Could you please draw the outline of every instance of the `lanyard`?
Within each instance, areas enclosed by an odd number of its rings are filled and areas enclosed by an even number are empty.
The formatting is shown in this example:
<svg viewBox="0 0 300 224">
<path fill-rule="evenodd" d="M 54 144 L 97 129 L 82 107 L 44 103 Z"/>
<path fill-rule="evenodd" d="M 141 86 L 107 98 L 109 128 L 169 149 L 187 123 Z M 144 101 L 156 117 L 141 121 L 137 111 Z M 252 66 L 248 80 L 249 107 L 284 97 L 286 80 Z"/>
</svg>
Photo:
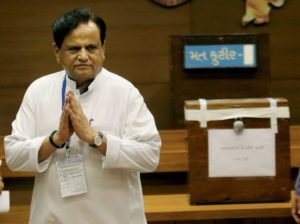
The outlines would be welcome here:
<svg viewBox="0 0 300 224">
<path fill-rule="evenodd" d="M 61 91 L 62 97 L 62 109 L 63 111 L 65 101 L 66 87 L 66 75 L 65 75 L 62 86 L 62 93 Z"/>
<path fill-rule="evenodd" d="M 62 86 L 62 90 L 61 94 L 62 98 L 62 110 L 63 110 L 65 102 L 66 86 L 66 75 L 65 75 Z M 65 155 L 68 160 L 70 156 L 70 150 L 69 148 L 70 144 L 70 140 L 66 142 L 66 150 Z"/>
</svg>

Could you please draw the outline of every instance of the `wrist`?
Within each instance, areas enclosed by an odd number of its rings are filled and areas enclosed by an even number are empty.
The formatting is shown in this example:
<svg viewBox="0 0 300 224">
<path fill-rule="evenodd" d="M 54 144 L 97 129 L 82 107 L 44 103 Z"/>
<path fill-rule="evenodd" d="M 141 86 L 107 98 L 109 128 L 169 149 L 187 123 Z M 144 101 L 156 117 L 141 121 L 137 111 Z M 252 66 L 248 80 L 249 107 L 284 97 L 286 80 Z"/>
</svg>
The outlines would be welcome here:
<svg viewBox="0 0 300 224">
<path fill-rule="evenodd" d="M 105 137 L 103 133 L 99 131 L 97 131 L 95 135 L 92 136 L 94 136 L 92 142 L 93 143 L 89 143 L 89 146 L 95 149 L 97 148 L 101 148 L 99 147 L 103 146 L 105 140 L 106 141 Z"/>
<path fill-rule="evenodd" d="M 94 138 L 98 135 L 98 131 L 97 131 L 93 129 L 92 128 L 87 137 L 87 143 L 90 145 L 94 143 Z"/>
<path fill-rule="evenodd" d="M 49 141 L 51 145 L 57 149 L 62 148 L 65 146 L 65 142 L 62 140 L 61 139 L 57 133 L 57 130 L 54 130 L 49 137 Z"/>
<path fill-rule="evenodd" d="M 55 134 L 53 136 L 53 141 L 58 145 L 63 145 L 65 142 L 60 136 L 57 131 L 56 133 L 55 131 Z"/>
<path fill-rule="evenodd" d="M 107 145 L 107 139 L 106 135 L 102 133 L 102 142 L 101 146 L 97 147 L 96 149 L 98 152 L 104 154 L 102 155 L 106 155 Z"/>
</svg>

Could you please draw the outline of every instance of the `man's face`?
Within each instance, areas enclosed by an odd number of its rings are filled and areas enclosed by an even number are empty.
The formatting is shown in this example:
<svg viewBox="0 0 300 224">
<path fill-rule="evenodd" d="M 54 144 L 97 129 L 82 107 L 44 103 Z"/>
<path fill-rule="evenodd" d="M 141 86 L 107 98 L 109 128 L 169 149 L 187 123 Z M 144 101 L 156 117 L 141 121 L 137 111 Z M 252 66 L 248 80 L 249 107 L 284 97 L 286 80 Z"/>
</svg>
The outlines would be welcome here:
<svg viewBox="0 0 300 224">
<path fill-rule="evenodd" d="M 94 78 L 101 69 L 103 65 L 105 58 L 105 45 L 101 45 L 99 29 L 95 23 L 91 21 L 87 23 L 82 23 L 75 29 L 68 34 L 65 38 L 60 49 L 54 44 L 54 48 L 56 56 L 57 61 L 67 72 L 70 78 L 78 83 L 83 83 Z"/>
</svg>

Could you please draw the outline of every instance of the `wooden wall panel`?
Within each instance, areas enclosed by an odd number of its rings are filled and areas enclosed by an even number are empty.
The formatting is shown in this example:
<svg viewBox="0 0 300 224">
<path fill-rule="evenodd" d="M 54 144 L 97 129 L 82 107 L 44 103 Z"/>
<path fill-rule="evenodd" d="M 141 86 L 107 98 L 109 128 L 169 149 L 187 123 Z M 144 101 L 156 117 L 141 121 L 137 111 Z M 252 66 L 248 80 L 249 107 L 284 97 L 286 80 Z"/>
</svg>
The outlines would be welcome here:
<svg viewBox="0 0 300 224">
<path fill-rule="evenodd" d="M 244 6 L 244 1 L 221 1 L 217 0 L 201 1 L 191 1 L 191 13 L 192 17 L 191 24 L 191 30 L 192 34 L 200 35 L 203 34 L 220 34 L 235 33 L 240 30 L 240 22 L 243 14 Z"/>
<path fill-rule="evenodd" d="M 25 92 L 25 88 L 22 87 L 18 88 L 13 87 L 15 88 L 0 88 L 0 115 L 1 113 L 0 120 L 0 131 L 1 129 L 0 135 L 4 135 L 10 133 L 11 131 L 11 123 L 15 116 L 20 104 L 21 104 L 22 99 Z"/>
<path fill-rule="evenodd" d="M 141 94 L 143 95 L 149 109 L 152 113 L 154 116 L 158 129 L 166 129 L 170 127 L 173 122 L 173 116 L 171 104 L 170 93 L 170 86 L 171 85 L 162 83 L 160 84 L 136 84 L 136 87 L 140 89 Z"/>
<path fill-rule="evenodd" d="M 140 54 L 114 55 L 110 55 L 106 56 L 108 61 L 105 66 L 109 70 L 118 74 L 124 77 L 134 83 L 145 83 L 149 84 L 156 83 L 169 83 L 169 71 L 167 66 L 168 60 L 165 54 L 153 54 L 149 53 L 145 54 L 141 53 Z M 149 61 L 149 57 L 151 57 L 151 61 Z M 137 57 L 139 62 L 137 64 Z M 133 69 L 134 66 L 134 72 Z"/>
<path fill-rule="evenodd" d="M 300 91 L 300 79 L 292 79 L 288 80 L 273 80 L 272 84 L 272 88 L 273 96 L 277 97 L 279 96 L 283 96 L 288 99 L 289 99 L 290 115 L 291 115 L 292 121 L 291 123 L 298 124 L 300 123 L 300 99 L 299 95 Z"/>
</svg>

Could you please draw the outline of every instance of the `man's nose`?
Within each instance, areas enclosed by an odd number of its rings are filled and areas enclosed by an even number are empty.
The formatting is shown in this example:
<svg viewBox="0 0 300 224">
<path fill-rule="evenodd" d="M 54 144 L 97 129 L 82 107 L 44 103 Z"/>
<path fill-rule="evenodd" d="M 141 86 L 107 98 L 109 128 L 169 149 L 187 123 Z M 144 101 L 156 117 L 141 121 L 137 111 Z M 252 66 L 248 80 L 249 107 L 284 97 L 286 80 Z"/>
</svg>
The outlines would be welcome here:
<svg viewBox="0 0 300 224">
<path fill-rule="evenodd" d="M 88 59 L 88 51 L 87 53 L 86 48 L 85 50 L 84 48 L 80 50 L 78 55 L 78 59 L 83 61 Z"/>
</svg>

